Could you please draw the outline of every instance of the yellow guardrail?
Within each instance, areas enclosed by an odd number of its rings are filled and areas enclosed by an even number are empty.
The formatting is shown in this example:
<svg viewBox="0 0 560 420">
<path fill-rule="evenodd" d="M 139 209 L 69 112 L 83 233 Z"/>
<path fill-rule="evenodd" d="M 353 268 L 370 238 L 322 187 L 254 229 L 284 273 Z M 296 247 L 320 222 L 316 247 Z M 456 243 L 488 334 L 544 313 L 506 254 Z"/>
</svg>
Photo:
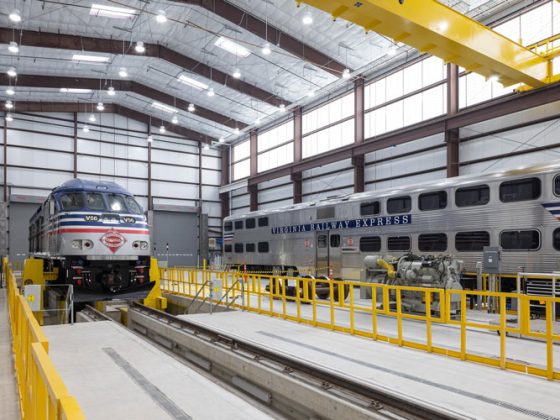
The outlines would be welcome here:
<svg viewBox="0 0 560 420">
<path fill-rule="evenodd" d="M 20 408 L 23 419 L 60 420 L 64 419 L 71 420 L 86 419 L 74 397 L 70 396 L 67 389 L 48 355 L 48 342 L 25 299 L 19 292 L 17 285 L 16 278 L 8 264 L 4 258 L 3 265 L 8 295 L 8 302 L 15 359 L 15 367 L 20 398 Z"/>
<path fill-rule="evenodd" d="M 222 305 L 360 336 L 457 358 L 544 377 L 550 380 L 560 379 L 560 369 L 554 367 L 553 354 L 554 343 L 560 340 L 560 335 L 554 333 L 552 310 L 552 305 L 560 303 L 560 298 L 484 291 L 454 290 L 375 284 L 369 283 L 280 276 L 246 274 L 234 272 L 172 268 L 161 270 L 161 286 L 163 292 L 204 300 L 211 300 Z M 541 366 L 507 359 L 506 337 L 509 333 L 544 341 L 546 349 L 545 361 Z M 489 331 L 499 334 L 499 357 L 487 357 L 467 347 L 467 329 Z M 475 299 L 497 300 L 499 322 L 495 325 L 467 320 L 467 300 Z M 435 345 L 432 339 L 434 324 L 446 324 L 458 326 L 460 341 L 453 349 Z M 538 301 L 545 306 L 545 331 L 536 331 L 530 327 L 530 301 Z M 403 321 L 407 319 L 421 321 L 425 324 L 425 339 L 421 341 L 407 339 L 403 333 Z M 405 311 L 402 295 L 411 292 L 418 293 L 425 305 L 425 313 L 412 313 Z M 380 334 L 377 321 L 380 316 L 396 318 L 394 335 Z M 507 323 L 506 301 L 517 300 L 519 322 L 514 326 Z M 372 298 L 368 305 L 355 301 L 354 290 L 360 287 L 370 289 Z M 368 329 L 356 324 L 356 314 L 370 316 Z M 215 294 L 219 292 L 219 288 L 211 289 L 219 280 L 223 297 L 218 299 Z M 301 313 L 304 305 L 311 306 L 310 315 L 306 316 Z M 320 319 L 317 311 L 327 309 L 328 315 Z M 300 292 L 288 294 L 289 283 Z M 295 303 L 295 310 L 288 310 L 288 302 Z M 317 298 L 318 293 L 326 299 Z"/>
</svg>

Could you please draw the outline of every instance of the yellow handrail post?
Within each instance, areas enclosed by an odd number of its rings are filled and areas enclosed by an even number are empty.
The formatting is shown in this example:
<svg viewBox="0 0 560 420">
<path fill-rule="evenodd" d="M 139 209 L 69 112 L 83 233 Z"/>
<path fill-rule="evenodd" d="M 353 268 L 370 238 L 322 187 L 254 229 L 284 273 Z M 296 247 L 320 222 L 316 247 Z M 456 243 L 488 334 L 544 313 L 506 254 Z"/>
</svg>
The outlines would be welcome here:
<svg viewBox="0 0 560 420">
<path fill-rule="evenodd" d="M 300 280 L 301 279 L 297 278 L 295 280 L 296 284 L 295 288 L 296 298 L 297 320 L 299 324 L 301 321 L 301 308 L 300 289 Z"/>
<path fill-rule="evenodd" d="M 350 333 L 353 334 L 355 333 L 355 329 L 354 310 L 354 298 L 353 285 L 349 284 L 350 307 Z"/>
<path fill-rule="evenodd" d="M 373 285 L 371 287 L 371 293 L 372 293 L 371 297 L 372 307 L 371 305 L 372 315 L 372 338 L 377 341 L 377 334 L 378 336 L 377 329 L 377 286 Z"/>
<path fill-rule="evenodd" d="M 318 282 L 314 279 L 312 279 L 312 298 L 311 296 L 312 302 L 312 317 L 313 325 L 317 327 L 317 320 L 316 301 L 316 282 Z"/>
<path fill-rule="evenodd" d="M 269 277 L 269 313 L 272 317 L 273 315 L 274 311 L 273 304 L 274 306 L 273 299 L 273 290 L 274 284 L 275 282 L 273 277 Z"/>
<path fill-rule="evenodd" d="M 547 368 L 547 380 L 554 380 L 554 369 L 553 346 L 553 310 L 552 305 L 556 303 L 551 299 L 546 301 L 546 336 Z"/>
<path fill-rule="evenodd" d="M 258 313 L 261 314 L 262 312 L 262 276 L 260 275 L 258 275 L 257 282 L 257 289 L 258 309 Z"/>
<path fill-rule="evenodd" d="M 286 309 L 286 280 L 285 278 L 281 280 L 282 288 L 282 305 L 283 315 L 283 319 L 286 319 L 287 314 Z"/>
<path fill-rule="evenodd" d="M 333 331 L 335 329 L 335 325 L 334 304 L 334 287 L 333 282 L 331 279 L 329 282 L 329 287 L 330 307 L 330 327 Z"/>
<path fill-rule="evenodd" d="M 397 315 L 398 339 L 398 345 L 401 346 L 403 345 L 403 340 L 402 319 L 402 310 L 401 289 L 397 287 L 396 291 L 396 295 Z"/>
<path fill-rule="evenodd" d="M 432 330 L 431 307 L 431 291 L 427 290 L 425 292 L 426 320 L 426 343 L 428 352 L 432 352 Z M 440 307 L 441 309 L 441 304 Z"/>
<path fill-rule="evenodd" d="M 506 367 L 506 298 L 502 296 L 498 299 L 500 299 L 500 368 L 505 369 Z"/>
<path fill-rule="evenodd" d="M 460 328 L 461 334 L 460 351 L 462 360 L 466 360 L 466 303 L 466 295 L 463 291 L 461 294 L 461 323 Z M 449 298 L 449 303 L 451 300 Z"/>
</svg>

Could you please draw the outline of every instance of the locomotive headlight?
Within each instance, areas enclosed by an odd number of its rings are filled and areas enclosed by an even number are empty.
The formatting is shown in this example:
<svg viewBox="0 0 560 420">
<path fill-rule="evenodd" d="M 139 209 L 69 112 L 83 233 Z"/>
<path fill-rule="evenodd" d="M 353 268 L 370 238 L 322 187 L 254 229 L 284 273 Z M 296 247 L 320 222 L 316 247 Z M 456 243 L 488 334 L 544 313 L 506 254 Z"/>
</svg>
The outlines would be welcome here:
<svg viewBox="0 0 560 420">
<path fill-rule="evenodd" d="M 72 248 L 77 249 L 81 249 L 82 247 L 82 241 L 80 240 L 73 240 L 72 243 Z"/>
<path fill-rule="evenodd" d="M 143 250 L 148 249 L 148 242 L 144 241 L 134 241 L 132 246 L 136 249 L 141 249 Z"/>
<path fill-rule="evenodd" d="M 86 249 L 92 249 L 94 245 L 92 241 L 90 240 L 84 240 L 83 243 L 83 248 Z"/>
<path fill-rule="evenodd" d="M 148 242 L 144 241 L 141 241 L 141 249 L 144 250 L 148 249 Z"/>
</svg>

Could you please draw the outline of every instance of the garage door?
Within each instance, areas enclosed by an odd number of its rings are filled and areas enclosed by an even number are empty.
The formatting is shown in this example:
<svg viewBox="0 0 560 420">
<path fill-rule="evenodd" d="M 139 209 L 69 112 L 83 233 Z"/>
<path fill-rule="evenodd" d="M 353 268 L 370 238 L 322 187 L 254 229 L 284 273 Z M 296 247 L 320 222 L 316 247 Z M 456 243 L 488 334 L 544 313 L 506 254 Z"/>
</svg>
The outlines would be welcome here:
<svg viewBox="0 0 560 420">
<path fill-rule="evenodd" d="M 152 229 L 153 247 L 155 246 L 155 255 L 162 263 L 167 262 L 168 266 L 193 266 L 197 265 L 198 244 L 198 230 L 197 226 L 198 220 L 198 215 L 194 213 L 154 210 L 153 212 Z"/>
<path fill-rule="evenodd" d="M 34 203 L 11 202 L 8 210 L 9 218 L 9 230 L 8 235 L 9 257 L 12 261 L 25 259 L 28 255 L 28 243 L 29 221 L 31 217 L 37 210 L 40 204 Z"/>
</svg>

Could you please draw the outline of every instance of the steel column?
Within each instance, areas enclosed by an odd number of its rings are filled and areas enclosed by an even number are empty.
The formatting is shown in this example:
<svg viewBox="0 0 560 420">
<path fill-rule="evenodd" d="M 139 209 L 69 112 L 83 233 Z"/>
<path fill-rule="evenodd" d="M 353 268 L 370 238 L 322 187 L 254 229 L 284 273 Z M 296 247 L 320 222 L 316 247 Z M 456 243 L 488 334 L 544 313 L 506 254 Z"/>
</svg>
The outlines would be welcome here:
<svg viewBox="0 0 560 420">
<path fill-rule="evenodd" d="M 355 137 L 354 144 L 363 144 L 365 139 L 364 114 L 365 109 L 364 90 L 364 78 L 358 78 L 354 84 L 355 110 Z M 365 180 L 364 167 L 365 155 L 355 155 L 352 159 L 352 163 L 354 170 L 354 193 L 363 192 L 365 188 Z"/>
<path fill-rule="evenodd" d="M 258 172 L 258 154 L 257 141 L 258 139 L 256 130 L 252 130 L 249 137 L 250 145 L 250 176 L 256 176 Z"/>
<path fill-rule="evenodd" d="M 302 158 L 302 107 L 298 107 L 293 111 L 294 131 L 294 162 L 301 162 Z M 302 203 L 302 181 L 303 179 L 302 172 L 295 172 L 291 174 L 291 180 L 293 184 L 293 204 Z"/>
<path fill-rule="evenodd" d="M 454 177 L 459 175 L 460 162 L 459 151 L 460 142 L 459 129 L 457 128 L 450 129 L 446 129 L 444 135 L 444 140 L 446 144 L 446 157 L 447 177 Z M 450 63 L 447 66 L 447 114 L 450 116 L 456 115 L 459 111 L 459 74 L 457 65 Z"/>
<path fill-rule="evenodd" d="M 8 201 L 8 194 L 7 171 L 7 147 L 8 137 L 7 132 L 8 134 L 7 125 L 8 123 L 6 119 L 7 112 L 4 112 L 4 125 L 3 132 L 4 136 L 3 147 L 3 175 L 4 179 L 3 182 L 4 198 L 4 202 L 7 203 Z"/>
<path fill-rule="evenodd" d="M 301 203 L 303 199 L 303 190 L 302 185 L 303 177 L 302 172 L 292 173 L 291 178 L 293 185 L 293 202 L 294 204 Z"/>
<path fill-rule="evenodd" d="M 258 209 L 258 185 L 252 185 L 248 187 L 248 191 L 250 196 L 250 211 L 257 211 Z"/>
<path fill-rule="evenodd" d="M 77 178 L 77 155 L 78 133 L 78 127 L 77 112 L 74 112 L 73 115 L 73 174 L 74 178 Z"/>
<path fill-rule="evenodd" d="M 147 178 L 148 185 L 148 189 L 147 193 L 148 197 L 148 210 L 153 210 L 152 186 L 152 143 L 148 141 L 148 158 L 147 162 L 148 166 L 148 180 Z M 147 124 L 147 135 L 150 136 L 151 134 L 151 124 L 149 121 Z"/>
</svg>

